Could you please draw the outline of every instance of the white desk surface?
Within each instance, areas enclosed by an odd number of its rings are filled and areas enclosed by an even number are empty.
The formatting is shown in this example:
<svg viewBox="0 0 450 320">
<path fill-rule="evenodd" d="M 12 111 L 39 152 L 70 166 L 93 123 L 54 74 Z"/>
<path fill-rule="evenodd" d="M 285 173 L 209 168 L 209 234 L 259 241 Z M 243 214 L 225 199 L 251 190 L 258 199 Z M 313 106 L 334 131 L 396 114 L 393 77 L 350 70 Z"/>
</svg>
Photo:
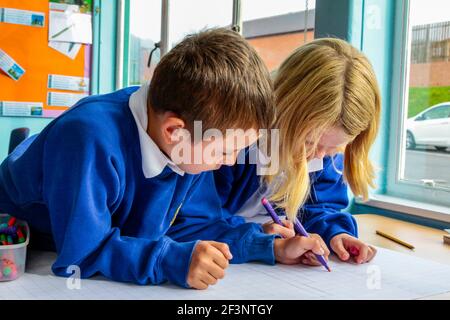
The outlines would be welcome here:
<svg viewBox="0 0 450 320">
<path fill-rule="evenodd" d="M 52 275 L 50 267 L 56 256 L 55 253 L 30 251 L 28 255 L 26 273 L 18 279 L 10 282 L 0 282 L 0 299 L 191 299 L 195 300 L 222 299 L 344 299 L 450 299 L 450 266 L 437 259 L 423 259 L 413 252 L 400 252 L 403 248 L 395 251 L 380 248 L 378 256 L 369 264 L 355 265 L 340 262 L 335 258 L 329 263 L 334 272 L 328 273 L 320 267 L 292 266 L 277 265 L 271 266 L 254 263 L 230 266 L 226 273 L 226 277 L 217 284 L 206 290 L 183 289 L 169 284 L 158 286 L 142 286 L 110 281 L 102 277 L 95 277 L 91 279 L 82 279 L 80 289 L 69 289 L 75 282 L 71 279 L 62 278 Z M 375 218 L 380 223 L 387 222 L 382 220 L 387 218 L 370 215 L 357 216 L 362 233 L 360 238 L 372 238 L 372 232 L 367 230 L 376 227 Z M 376 237 L 372 243 L 380 247 Z M 445 246 L 443 250 L 448 250 L 450 246 Z"/>
</svg>

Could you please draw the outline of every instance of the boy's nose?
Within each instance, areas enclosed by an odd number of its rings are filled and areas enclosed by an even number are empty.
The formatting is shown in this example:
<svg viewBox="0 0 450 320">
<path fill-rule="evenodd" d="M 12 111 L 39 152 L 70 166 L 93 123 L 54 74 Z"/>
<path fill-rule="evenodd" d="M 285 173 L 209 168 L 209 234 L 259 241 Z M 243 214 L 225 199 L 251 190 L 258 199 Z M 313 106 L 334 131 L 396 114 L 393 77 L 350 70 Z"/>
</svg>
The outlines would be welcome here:
<svg viewBox="0 0 450 320">
<path fill-rule="evenodd" d="M 237 157 L 233 157 L 227 156 L 229 157 L 224 157 L 221 162 L 220 164 L 223 165 L 230 166 L 234 166 L 232 165 L 236 164 Z"/>
</svg>

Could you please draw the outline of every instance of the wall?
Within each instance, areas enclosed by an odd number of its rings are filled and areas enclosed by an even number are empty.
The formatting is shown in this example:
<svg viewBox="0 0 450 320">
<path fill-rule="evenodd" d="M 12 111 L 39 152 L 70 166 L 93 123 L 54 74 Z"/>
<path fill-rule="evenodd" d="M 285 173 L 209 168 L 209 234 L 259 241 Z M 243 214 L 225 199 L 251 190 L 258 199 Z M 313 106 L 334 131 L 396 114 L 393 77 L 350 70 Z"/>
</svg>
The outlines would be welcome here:
<svg viewBox="0 0 450 320">
<path fill-rule="evenodd" d="M 294 33 L 260 37 L 247 39 L 256 50 L 263 60 L 270 71 L 275 70 L 291 52 L 298 47 L 304 44 L 304 32 L 298 32 Z M 314 39 L 314 31 L 307 31 L 307 42 L 308 42 Z"/>
<path fill-rule="evenodd" d="M 412 64 L 410 72 L 410 87 L 423 87 L 446 86 L 450 86 L 450 62 L 441 61 L 439 62 L 426 63 L 416 64 Z"/>
<path fill-rule="evenodd" d="M 92 52 L 93 63 L 91 83 L 93 94 L 110 92 L 115 89 L 115 71 L 116 23 L 116 19 L 117 5 L 116 1 L 108 1 L 94 0 L 93 30 L 93 48 Z M 21 127 L 29 127 L 31 135 L 38 133 L 49 123 L 53 120 L 45 118 L 5 117 L 0 117 L 0 163 L 7 155 L 11 130 Z"/>
<path fill-rule="evenodd" d="M 21 127 L 26 127 L 30 128 L 30 134 L 34 134 L 39 132 L 53 119 L 29 118 L 0 117 L 0 163 L 7 155 L 9 144 L 10 134 L 13 129 Z"/>
</svg>

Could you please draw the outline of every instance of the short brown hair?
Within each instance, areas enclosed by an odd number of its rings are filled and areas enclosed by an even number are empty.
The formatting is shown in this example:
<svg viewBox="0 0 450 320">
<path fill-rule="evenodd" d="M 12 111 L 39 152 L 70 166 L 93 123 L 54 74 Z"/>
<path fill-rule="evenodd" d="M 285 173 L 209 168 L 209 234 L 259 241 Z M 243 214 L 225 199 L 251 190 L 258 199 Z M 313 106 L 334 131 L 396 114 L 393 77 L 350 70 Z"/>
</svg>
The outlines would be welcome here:
<svg viewBox="0 0 450 320">
<path fill-rule="evenodd" d="M 175 113 L 187 122 L 187 127 L 191 128 L 194 121 L 202 121 L 203 129 L 215 128 L 223 131 L 228 128 L 255 129 L 272 127 L 275 115 L 272 83 L 268 71 L 260 57 L 247 41 L 236 32 L 222 28 L 204 30 L 196 34 L 189 35 L 162 58 L 155 70 L 150 86 L 148 98 L 148 104 L 157 112 L 171 111 Z"/>
</svg>

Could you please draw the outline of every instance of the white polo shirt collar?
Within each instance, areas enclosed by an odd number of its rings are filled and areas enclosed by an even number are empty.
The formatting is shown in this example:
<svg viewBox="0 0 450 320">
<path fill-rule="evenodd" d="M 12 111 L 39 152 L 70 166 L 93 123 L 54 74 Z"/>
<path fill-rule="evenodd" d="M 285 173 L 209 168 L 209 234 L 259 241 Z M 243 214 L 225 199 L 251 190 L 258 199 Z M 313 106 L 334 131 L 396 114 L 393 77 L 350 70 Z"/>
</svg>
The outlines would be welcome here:
<svg viewBox="0 0 450 320">
<path fill-rule="evenodd" d="M 152 178 L 159 175 L 164 169 L 167 166 L 173 171 L 180 175 L 184 176 L 184 171 L 182 170 L 172 161 L 165 155 L 147 133 L 148 122 L 147 107 L 147 97 L 149 88 L 149 84 L 144 84 L 130 96 L 129 106 L 134 118 L 138 129 L 140 146 L 142 161 L 142 168 L 145 178 Z"/>
</svg>

